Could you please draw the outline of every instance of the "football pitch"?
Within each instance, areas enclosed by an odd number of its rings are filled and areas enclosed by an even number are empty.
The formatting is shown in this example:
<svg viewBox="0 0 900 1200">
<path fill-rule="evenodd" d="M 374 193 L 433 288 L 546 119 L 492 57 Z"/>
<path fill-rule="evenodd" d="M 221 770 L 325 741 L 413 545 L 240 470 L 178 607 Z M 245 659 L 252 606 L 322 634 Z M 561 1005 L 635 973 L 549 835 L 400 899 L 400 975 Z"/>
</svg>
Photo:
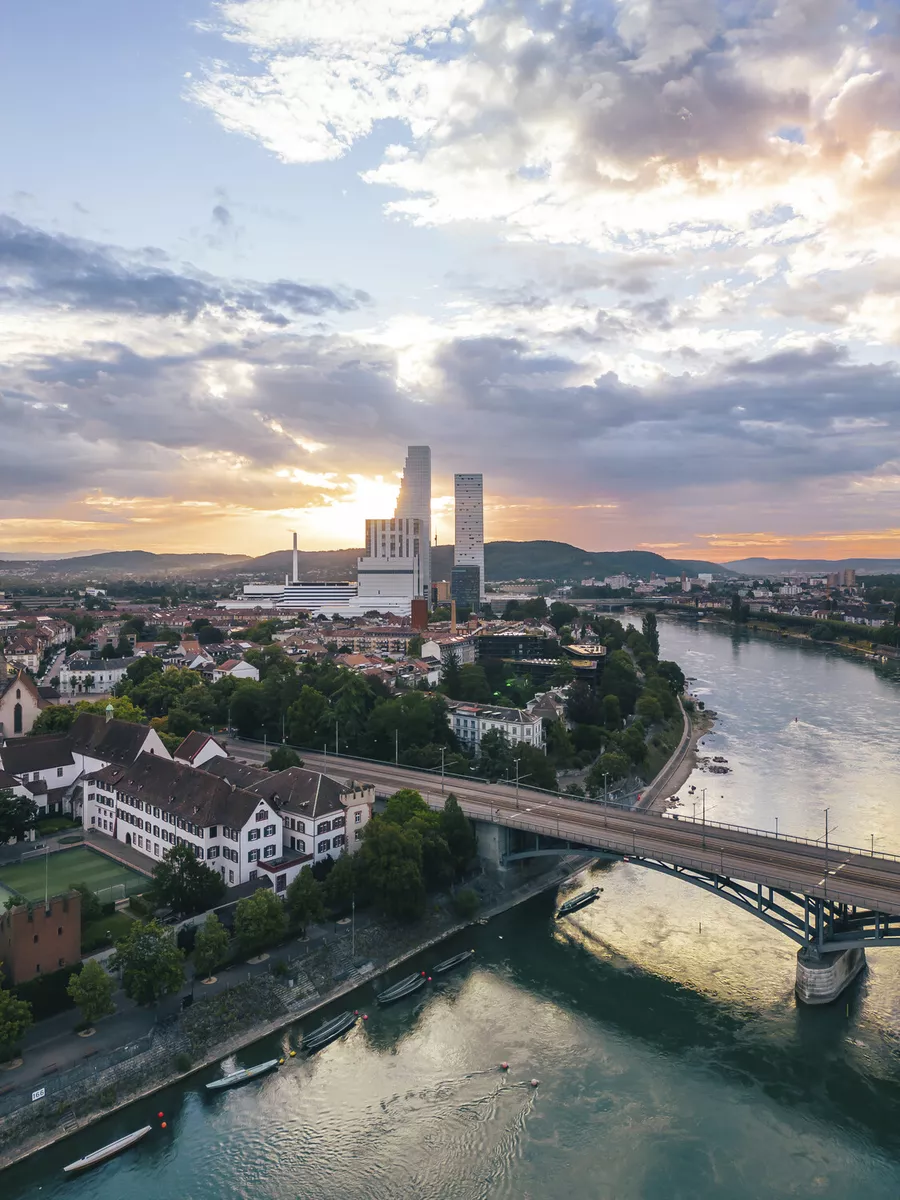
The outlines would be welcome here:
<svg viewBox="0 0 900 1200">
<path fill-rule="evenodd" d="M 16 894 L 35 903 L 45 897 L 45 888 L 50 897 L 64 892 L 73 884 L 84 884 L 105 901 L 147 890 L 150 881 L 147 877 L 93 850 L 82 846 L 46 855 L 40 854 L 23 863 L 0 867 L 0 905 L 6 899 L 5 893 Z"/>
</svg>

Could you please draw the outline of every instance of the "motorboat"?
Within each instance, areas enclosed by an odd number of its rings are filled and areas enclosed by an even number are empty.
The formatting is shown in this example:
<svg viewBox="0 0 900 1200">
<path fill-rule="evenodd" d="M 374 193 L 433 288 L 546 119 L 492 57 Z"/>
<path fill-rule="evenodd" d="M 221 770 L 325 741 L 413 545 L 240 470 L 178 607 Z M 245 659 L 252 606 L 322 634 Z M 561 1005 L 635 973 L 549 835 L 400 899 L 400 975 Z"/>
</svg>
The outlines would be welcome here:
<svg viewBox="0 0 900 1200">
<path fill-rule="evenodd" d="M 303 1038 L 302 1048 L 311 1053 L 321 1049 L 332 1041 L 341 1036 L 355 1025 L 358 1019 L 357 1015 L 348 1010 L 319 1027 Z"/>
<path fill-rule="evenodd" d="M 151 1132 L 153 1126 L 147 1125 L 131 1133 L 112 1142 L 98 1150 L 64 1167 L 64 1173 L 76 1173 L 99 1164 L 113 1157 L 138 1142 Z"/>
<path fill-rule="evenodd" d="M 602 889 L 594 887 L 564 902 L 560 907 L 556 914 L 557 919 L 561 917 L 567 916 L 594 902 L 600 893 Z"/>
<path fill-rule="evenodd" d="M 424 973 L 417 973 L 407 977 L 391 987 L 378 994 L 377 999 L 379 1004 L 385 1005 L 401 999 L 417 991 L 425 985 L 427 978 Z"/>
<path fill-rule="evenodd" d="M 432 969 L 432 975 L 439 975 L 444 974 L 456 968 L 474 956 L 474 950 L 469 950 L 460 953 L 437 964 Z"/>
<path fill-rule="evenodd" d="M 280 1064 L 280 1059 L 272 1059 L 253 1067 L 247 1068 L 232 1072 L 219 1079 L 206 1084 L 207 1090 L 221 1090 L 242 1084 L 258 1077 L 276 1068 Z"/>
</svg>

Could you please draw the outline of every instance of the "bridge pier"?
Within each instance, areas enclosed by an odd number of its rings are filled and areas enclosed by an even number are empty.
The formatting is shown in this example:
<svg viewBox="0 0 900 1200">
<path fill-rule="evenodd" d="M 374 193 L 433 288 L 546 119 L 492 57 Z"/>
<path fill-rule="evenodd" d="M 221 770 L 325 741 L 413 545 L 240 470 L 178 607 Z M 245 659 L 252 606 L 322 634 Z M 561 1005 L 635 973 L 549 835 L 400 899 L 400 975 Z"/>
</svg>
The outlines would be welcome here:
<svg viewBox="0 0 900 1200">
<path fill-rule="evenodd" d="M 800 949 L 797 954 L 796 981 L 795 988 L 798 999 L 803 1003 L 810 1005 L 826 1004 L 835 1000 L 866 966 L 865 948 L 857 947 L 834 951 L 817 951 L 812 945 Z"/>
<path fill-rule="evenodd" d="M 503 826 L 480 820 L 473 820 L 476 837 L 477 849 L 477 856 L 486 867 L 497 871 L 506 870 L 506 857 L 509 851 L 509 830 Z"/>
</svg>

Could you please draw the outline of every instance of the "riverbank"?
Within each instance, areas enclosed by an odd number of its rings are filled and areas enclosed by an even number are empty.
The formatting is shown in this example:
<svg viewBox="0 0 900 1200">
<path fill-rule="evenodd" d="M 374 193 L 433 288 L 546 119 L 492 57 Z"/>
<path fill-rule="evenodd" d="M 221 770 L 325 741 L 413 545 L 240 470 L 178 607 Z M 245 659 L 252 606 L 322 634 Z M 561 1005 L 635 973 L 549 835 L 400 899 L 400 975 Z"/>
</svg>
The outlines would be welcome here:
<svg viewBox="0 0 900 1200">
<path fill-rule="evenodd" d="M 670 797 L 676 794 L 698 766 L 698 746 L 703 737 L 714 728 L 716 713 L 708 709 L 699 709 L 696 699 L 688 696 L 693 705 L 693 710 L 689 710 L 682 704 L 685 725 L 683 735 L 676 750 L 654 780 L 648 785 L 635 806 L 645 811 L 664 812 L 669 806 Z"/>
<path fill-rule="evenodd" d="M 191 1043 L 172 1027 L 160 1029 L 145 1053 L 103 1071 L 86 1075 L 80 1099 L 60 1099 L 49 1109 L 42 1099 L 0 1120 L 0 1171 L 15 1164 L 119 1111 L 204 1070 L 251 1045 L 298 1022 L 359 989 L 395 967 L 468 928 L 473 923 L 430 918 L 424 936 L 421 929 L 414 931 L 407 945 L 393 945 L 382 958 L 373 957 L 362 970 L 340 970 L 350 957 L 349 932 L 329 945 L 324 961 L 313 962 L 302 957 L 292 961 L 294 987 L 265 975 L 267 998 L 282 1002 L 283 1010 L 263 1021 L 258 1020 L 205 1050 L 185 1069 L 177 1069 L 175 1062 Z M 572 854 L 556 868 L 497 896 L 481 913 L 479 920 L 492 918 L 545 891 L 555 888 L 587 867 L 591 861 Z M 331 972 L 331 985 L 322 987 L 323 972 Z M 93 1100 L 91 1108 L 76 1114 L 74 1109 Z M 18 1143 L 8 1150 L 2 1143 L 14 1140 Z M 197 1014 L 201 1005 L 187 1012 Z"/>
</svg>

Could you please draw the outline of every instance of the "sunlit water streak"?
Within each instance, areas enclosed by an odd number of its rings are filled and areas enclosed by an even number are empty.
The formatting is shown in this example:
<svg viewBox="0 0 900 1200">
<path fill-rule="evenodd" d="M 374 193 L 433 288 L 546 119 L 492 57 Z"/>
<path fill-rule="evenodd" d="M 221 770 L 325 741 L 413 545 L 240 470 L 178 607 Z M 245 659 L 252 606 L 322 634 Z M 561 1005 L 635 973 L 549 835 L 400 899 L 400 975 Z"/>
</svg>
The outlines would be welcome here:
<svg viewBox="0 0 900 1200">
<path fill-rule="evenodd" d="M 370 988 L 355 998 L 371 1019 L 308 1062 L 298 1058 L 259 1083 L 209 1098 L 203 1088 L 212 1071 L 79 1135 L 1 1177 L 3 1199 L 63 1196 L 78 1200 L 222 1200 L 315 1197 L 319 1200 L 481 1200 L 584 1196 L 626 1200 L 783 1197 L 890 1198 L 900 1196 L 900 1063 L 895 1033 L 900 1002 L 900 950 L 869 953 L 870 971 L 845 1002 L 820 1011 L 797 1008 L 793 996 L 795 945 L 764 924 L 679 881 L 623 865 L 600 869 L 601 901 L 561 923 L 553 921 L 554 896 L 541 897 L 440 950 L 439 958 L 472 944 L 478 963 L 413 1001 L 378 1011 Z M 663 654 L 680 662 L 721 718 L 703 749 L 728 757 L 731 775 L 696 775 L 691 782 L 708 788 L 709 817 L 767 827 L 818 837 L 827 805 L 835 839 L 900 850 L 894 731 L 900 722 L 900 673 L 818 649 L 733 637 L 726 629 L 662 624 Z M 63 1180 L 62 1165 L 144 1122 L 161 1107 L 170 1123 L 126 1156 L 76 1180 Z M 245 1066 L 298 1043 L 298 1029 L 245 1050 L 237 1059 Z"/>
</svg>

